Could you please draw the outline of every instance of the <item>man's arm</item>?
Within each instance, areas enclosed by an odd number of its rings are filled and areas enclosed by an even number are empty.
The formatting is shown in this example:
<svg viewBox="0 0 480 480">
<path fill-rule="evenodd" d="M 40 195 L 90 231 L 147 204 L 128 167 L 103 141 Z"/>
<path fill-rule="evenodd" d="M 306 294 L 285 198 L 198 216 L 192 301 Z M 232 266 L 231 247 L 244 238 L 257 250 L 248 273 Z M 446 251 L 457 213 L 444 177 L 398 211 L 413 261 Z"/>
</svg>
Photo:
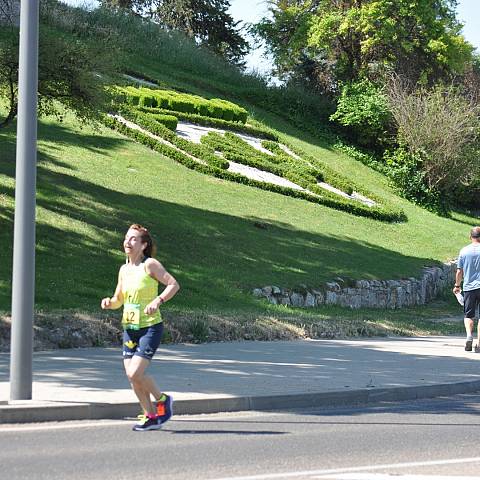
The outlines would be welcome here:
<svg viewBox="0 0 480 480">
<path fill-rule="evenodd" d="M 461 290 L 461 284 L 463 277 L 463 270 L 459 268 L 457 268 L 455 278 L 455 284 L 453 290 L 453 291 L 455 294 L 460 292 Z"/>
</svg>

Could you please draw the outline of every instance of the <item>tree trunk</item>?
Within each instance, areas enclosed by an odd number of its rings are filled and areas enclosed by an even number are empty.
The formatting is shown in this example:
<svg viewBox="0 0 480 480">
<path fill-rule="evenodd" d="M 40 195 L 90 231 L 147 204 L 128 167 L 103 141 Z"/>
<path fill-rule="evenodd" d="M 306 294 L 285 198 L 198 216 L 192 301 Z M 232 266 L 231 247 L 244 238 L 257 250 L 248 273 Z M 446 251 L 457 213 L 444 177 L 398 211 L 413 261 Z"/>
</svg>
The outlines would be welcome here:
<svg viewBox="0 0 480 480">
<path fill-rule="evenodd" d="M 1 122 L 0 123 L 0 128 L 4 128 L 5 127 L 13 121 L 17 114 L 18 110 L 18 105 L 15 101 L 15 103 L 11 104 L 9 113 L 8 114 L 6 118 Z"/>
</svg>

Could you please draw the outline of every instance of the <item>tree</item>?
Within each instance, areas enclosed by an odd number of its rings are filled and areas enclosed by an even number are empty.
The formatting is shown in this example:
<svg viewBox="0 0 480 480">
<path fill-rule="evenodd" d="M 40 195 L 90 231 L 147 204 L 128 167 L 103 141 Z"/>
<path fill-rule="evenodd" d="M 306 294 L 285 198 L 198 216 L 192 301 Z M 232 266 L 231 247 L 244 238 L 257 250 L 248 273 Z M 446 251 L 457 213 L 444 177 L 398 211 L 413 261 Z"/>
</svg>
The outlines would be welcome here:
<svg viewBox="0 0 480 480">
<path fill-rule="evenodd" d="M 452 74 L 462 73 L 465 67 L 472 59 L 473 48 L 461 35 L 461 25 L 455 18 L 456 0 L 274 0 L 270 10 L 273 18 L 263 18 L 254 30 L 265 40 L 273 55 L 278 72 L 284 76 L 297 76 L 310 64 L 306 78 L 310 82 L 314 81 L 327 91 L 338 91 L 339 84 L 365 78 L 375 80 L 386 71 L 401 72 L 414 82 L 428 83 Z"/>
<path fill-rule="evenodd" d="M 240 22 L 235 22 L 228 12 L 230 1 L 226 0 L 102 0 L 102 5 L 126 9 L 144 17 L 152 19 L 170 30 L 178 30 L 183 32 L 188 36 L 195 39 L 197 43 L 206 47 L 225 58 L 228 62 L 244 67 L 243 57 L 249 52 L 249 44 L 243 37 L 239 26 Z"/>
<path fill-rule="evenodd" d="M 430 89 L 424 87 L 414 90 L 397 77 L 393 77 L 388 88 L 388 100 L 392 114 L 398 127 L 398 136 L 399 148 L 392 154 L 387 155 L 393 178 L 409 196 L 424 203 L 431 202 L 432 194 L 445 205 L 452 199 L 452 193 L 461 189 L 479 192 L 480 166 L 478 159 L 480 148 L 480 107 L 477 100 L 463 89 L 453 85 L 445 86 L 440 84 Z M 452 203 L 458 203 L 456 197 Z M 417 181 L 411 182 L 415 176 Z"/>
<path fill-rule="evenodd" d="M 105 87 L 105 79 L 116 71 L 119 58 L 113 46 L 104 43 L 100 37 L 94 43 L 67 33 L 63 33 L 49 25 L 46 10 L 42 9 L 39 36 L 38 95 L 39 114 L 56 114 L 61 116 L 62 105 L 73 110 L 81 120 L 95 119 L 108 103 L 109 95 Z M 8 108 L 7 116 L 0 123 L 0 127 L 7 125 L 16 117 L 18 104 L 18 63 L 19 29 L 11 25 L 0 28 L 0 96 L 7 100 Z"/>
</svg>

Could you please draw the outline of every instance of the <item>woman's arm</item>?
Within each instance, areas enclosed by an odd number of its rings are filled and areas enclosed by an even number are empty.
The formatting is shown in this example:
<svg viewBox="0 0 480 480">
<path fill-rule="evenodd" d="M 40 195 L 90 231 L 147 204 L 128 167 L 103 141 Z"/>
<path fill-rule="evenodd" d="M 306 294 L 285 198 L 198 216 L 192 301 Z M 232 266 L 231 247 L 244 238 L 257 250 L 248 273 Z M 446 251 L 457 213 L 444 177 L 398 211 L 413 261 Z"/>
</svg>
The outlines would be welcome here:
<svg viewBox="0 0 480 480">
<path fill-rule="evenodd" d="M 166 271 L 162 264 L 158 261 L 150 258 L 146 261 L 145 266 L 146 271 L 149 275 L 160 283 L 165 285 L 165 289 L 151 302 L 145 307 L 144 312 L 147 314 L 153 314 L 159 307 L 159 306 L 169 300 L 179 291 L 180 287 L 178 283 L 174 277 Z"/>
<path fill-rule="evenodd" d="M 122 266 L 119 271 L 117 284 L 114 295 L 111 297 L 102 298 L 101 302 L 101 309 L 117 309 L 123 305 L 122 280 Z"/>
</svg>

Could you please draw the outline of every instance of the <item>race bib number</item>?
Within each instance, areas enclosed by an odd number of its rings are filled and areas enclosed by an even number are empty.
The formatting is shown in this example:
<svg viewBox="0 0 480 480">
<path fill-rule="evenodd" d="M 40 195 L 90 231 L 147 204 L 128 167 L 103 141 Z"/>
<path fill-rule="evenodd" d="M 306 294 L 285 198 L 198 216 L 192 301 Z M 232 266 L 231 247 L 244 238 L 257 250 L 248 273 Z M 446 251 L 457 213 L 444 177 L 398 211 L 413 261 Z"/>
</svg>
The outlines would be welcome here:
<svg viewBox="0 0 480 480">
<path fill-rule="evenodd" d="M 122 321 L 123 325 L 128 328 L 133 329 L 139 329 L 140 325 L 140 304 L 126 303 L 124 306 Z"/>
</svg>

